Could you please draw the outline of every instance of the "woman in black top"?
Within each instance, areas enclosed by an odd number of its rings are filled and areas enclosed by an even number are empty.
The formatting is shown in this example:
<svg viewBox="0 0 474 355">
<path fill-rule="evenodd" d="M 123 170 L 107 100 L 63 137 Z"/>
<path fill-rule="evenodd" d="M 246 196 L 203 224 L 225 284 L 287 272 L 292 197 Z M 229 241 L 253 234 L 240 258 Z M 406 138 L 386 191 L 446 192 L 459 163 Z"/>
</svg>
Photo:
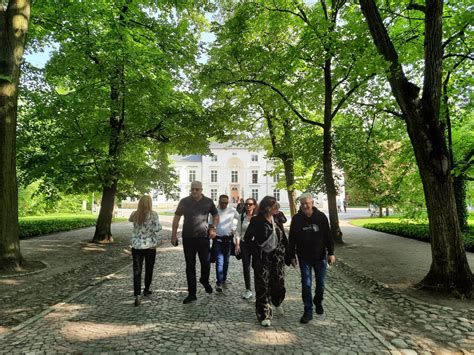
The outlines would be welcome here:
<svg viewBox="0 0 474 355">
<path fill-rule="evenodd" d="M 254 275 L 256 298 L 256 312 L 258 320 L 262 326 L 270 327 L 273 314 L 272 303 L 275 308 L 276 313 L 282 314 L 282 310 L 280 306 L 285 296 L 284 276 L 285 256 L 285 248 L 288 242 L 283 227 L 279 221 L 274 220 L 273 216 L 277 211 L 277 202 L 275 198 L 270 196 L 265 196 L 260 203 L 257 216 L 252 218 L 243 239 L 245 243 L 250 242 L 252 250 Z M 262 247 L 268 239 L 272 237 L 274 231 L 276 234 L 277 241 L 275 250 L 265 252 Z"/>
</svg>

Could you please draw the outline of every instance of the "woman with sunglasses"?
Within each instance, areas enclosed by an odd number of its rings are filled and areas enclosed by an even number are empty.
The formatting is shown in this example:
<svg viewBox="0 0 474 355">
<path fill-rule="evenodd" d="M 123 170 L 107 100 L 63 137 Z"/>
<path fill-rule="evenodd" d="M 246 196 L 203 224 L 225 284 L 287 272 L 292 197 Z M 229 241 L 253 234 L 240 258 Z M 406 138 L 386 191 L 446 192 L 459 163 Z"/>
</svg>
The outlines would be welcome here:
<svg viewBox="0 0 474 355">
<path fill-rule="evenodd" d="M 234 241 L 235 245 L 235 255 L 241 255 L 242 260 L 244 280 L 246 288 L 241 297 L 246 300 L 250 299 L 253 295 L 251 288 L 250 268 L 251 262 L 251 255 L 250 242 L 245 242 L 241 239 L 244 236 L 249 224 L 252 217 L 256 215 L 258 205 L 256 200 L 252 198 L 248 198 L 245 202 L 244 207 L 240 216 L 240 220 L 237 224 L 235 239 Z"/>
</svg>

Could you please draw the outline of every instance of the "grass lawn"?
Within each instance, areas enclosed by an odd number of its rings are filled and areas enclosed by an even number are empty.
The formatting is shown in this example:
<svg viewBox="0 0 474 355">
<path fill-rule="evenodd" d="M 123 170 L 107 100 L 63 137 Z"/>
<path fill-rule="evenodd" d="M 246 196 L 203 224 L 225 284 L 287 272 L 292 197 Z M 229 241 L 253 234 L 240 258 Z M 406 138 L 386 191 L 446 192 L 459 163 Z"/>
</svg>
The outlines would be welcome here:
<svg viewBox="0 0 474 355">
<path fill-rule="evenodd" d="M 391 217 L 384 217 L 380 218 L 376 217 L 351 220 L 350 224 L 387 233 L 428 242 L 430 241 L 428 221 L 411 221 L 404 218 L 395 216 Z M 468 218 L 468 223 L 469 227 L 468 231 L 463 234 L 465 247 L 466 251 L 474 252 L 474 214 L 471 213 Z"/>
<path fill-rule="evenodd" d="M 93 226 L 96 224 L 97 218 L 99 216 L 88 213 L 80 213 L 76 214 L 68 213 L 56 213 L 58 214 L 53 214 L 38 216 L 19 217 L 20 239 L 52 233 Z M 127 218 L 114 218 L 113 221 L 116 222 L 127 221 Z"/>
</svg>

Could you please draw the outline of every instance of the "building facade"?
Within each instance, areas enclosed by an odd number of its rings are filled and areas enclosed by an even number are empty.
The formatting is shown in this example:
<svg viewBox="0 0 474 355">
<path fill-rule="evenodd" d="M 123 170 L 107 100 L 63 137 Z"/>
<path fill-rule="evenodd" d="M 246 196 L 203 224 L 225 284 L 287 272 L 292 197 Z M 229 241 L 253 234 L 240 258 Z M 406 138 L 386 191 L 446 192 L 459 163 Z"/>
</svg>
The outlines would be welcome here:
<svg viewBox="0 0 474 355">
<path fill-rule="evenodd" d="M 211 155 L 201 155 L 171 156 L 174 168 L 179 178 L 178 189 L 170 200 L 160 191 L 151 191 L 153 204 L 159 207 L 175 207 L 180 199 L 190 195 L 191 182 L 197 180 L 203 183 L 203 193 L 217 202 L 219 196 L 225 194 L 229 196 L 231 204 L 236 204 L 241 198 L 245 199 L 251 197 L 259 201 L 266 195 L 274 196 L 283 208 L 288 207 L 288 199 L 287 190 L 277 188 L 278 179 L 285 177 L 270 175 L 274 168 L 272 160 L 266 159 L 264 150 L 256 150 L 252 151 L 247 148 L 235 146 L 230 143 L 210 143 Z M 327 205 L 325 195 L 319 194 L 315 199 L 316 205 L 320 207 Z M 134 201 L 128 199 L 121 204 Z"/>
</svg>

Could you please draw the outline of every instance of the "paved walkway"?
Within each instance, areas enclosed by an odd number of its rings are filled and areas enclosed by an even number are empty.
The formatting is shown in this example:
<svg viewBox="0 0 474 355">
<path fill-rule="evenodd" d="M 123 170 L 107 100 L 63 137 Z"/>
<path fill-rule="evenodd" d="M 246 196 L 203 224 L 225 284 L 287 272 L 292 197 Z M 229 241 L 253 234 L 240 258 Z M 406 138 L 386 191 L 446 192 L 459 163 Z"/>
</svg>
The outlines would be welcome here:
<svg viewBox="0 0 474 355">
<path fill-rule="evenodd" d="M 253 302 L 240 299 L 243 286 L 240 263 L 232 257 L 230 271 L 231 285 L 221 294 L 206 294 L 203 289 L 198 289 L 198 302 L 183 306 L 182 299 L 187 295 L 182 248 L 171 247 L 167 241 L 159 248 L 153 283 L 154 294 L 137 308 L 133 306 L 131 264 L 96 284 L 76 291 L 65 299 L 0 336 L 0 353 L 99 353 L 103 352 L 120 353 L 193 353 L 197 354 L 228 353 L 346 353 L 350 354 L 363 353 L 420 353 L 443 352 L 474 353 L 474 335 L 472 302 L 460 308 L 441 306 L 419 302 L 388 286 L 420 280 L 419 275 L 411 276 L 413 264 L 419 265 L 421 277 L 427 256 L 418 257 L 408 264 L 402 257 L 408 249 L 413 251 L 415 256 L 426 252 L 427 244 L 348 226 L 342 221 L 347 246 L 336 251 L 343 261 L 330 268 L 325 303 L 326 319 L 302 325 L 298 322 L 302 312 L 298 269 L 287 268 L 286 284 L 287 294 L 284 304 L 285 314 L 274 319 L 272 327 L 263 329 L 256 321 Z M 169 224 L 164 216 L 165 233 L 169 236 Z M 41 238 L 29 240 L 30 244 L 43 243 Z M 47 240 L 54 240 L 55 236 L 49 236 Z M 386 259 L 393 254 L 393 259 Z"/>
</svg>

